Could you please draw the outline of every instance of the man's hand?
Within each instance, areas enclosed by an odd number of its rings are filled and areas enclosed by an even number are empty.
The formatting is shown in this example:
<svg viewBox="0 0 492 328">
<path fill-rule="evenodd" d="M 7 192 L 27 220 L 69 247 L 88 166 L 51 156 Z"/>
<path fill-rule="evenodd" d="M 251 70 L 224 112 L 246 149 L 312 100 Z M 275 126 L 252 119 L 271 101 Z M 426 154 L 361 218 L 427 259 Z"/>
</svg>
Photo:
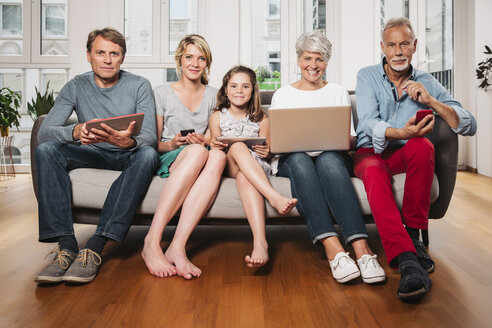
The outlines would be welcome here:
<svg viewBox="0 0 492 328">
<path fill-rule="evenodd" d="M 433 129 L 435 120 L 433 115 L 428 115 L 422 119 L 419 123 L 415 124 L 416 120 L 416 114 L 406 122 L 403 128 L 398 129 L 394 128 L 386 128 L 386 138 L 390 140 L 407 140 L 416 137 L 422 137 L 430 133 Z"/>
<path fill-rule="evenodd" d="M 100 125 L 102 129 L 96 129 L 94 128 L 89 131 L 88 137 L 92 139 L 92 138 L 98 142 L 105 142 L 118 147 L 123 148 L 131 148 L 136 145 L 136 141 L 132 137 L 132 133 L 136 122 L 132 121 L 129 125 L 127 129 L 119 131 L 111 128 L 111 127 L 104 123 Z"/>
<path fill-rule="evenodd" d="M 80 141 L 83 145 L 92 144 L 100 142 L 101 141 L 96 140 L 94 134 L 90 133 L 89 132 L 86 128 L 86 123 L 80 123 L 76 125 L 75 126 L 72 133 L 73 139 L 74 141 L 80 140 Z"/>
<path fill-rule="evenodd" d="M 409 80 L 403 85 L 403 89 L 412 99 L 421 103 L 435 110 L 439 115 L 451 128 L 456 129 L 458 128 L 460 121 L 458 116 L 451 106 L 443 103 L 438 100 L 430 95 L 426 88 L 420 83 L 413 81 Z"/>
<path fill-rule="evenodd" d="M 432 107 L 433 102 L 437 99 L 431 96 L 423 84 L 410 80 L 409 80 L 403 85 L 403 89 L 410 97 L 412 99 L 427 106 Z"/>
<path fill-rule="evenodd" d="M 270 148 L 268 144 L 263 144 L 265 145 L 253 145 L 252 148 L 255 153 L 261 158 L 265 158 L 269 157 L 270 153 Z"/>
</svg>

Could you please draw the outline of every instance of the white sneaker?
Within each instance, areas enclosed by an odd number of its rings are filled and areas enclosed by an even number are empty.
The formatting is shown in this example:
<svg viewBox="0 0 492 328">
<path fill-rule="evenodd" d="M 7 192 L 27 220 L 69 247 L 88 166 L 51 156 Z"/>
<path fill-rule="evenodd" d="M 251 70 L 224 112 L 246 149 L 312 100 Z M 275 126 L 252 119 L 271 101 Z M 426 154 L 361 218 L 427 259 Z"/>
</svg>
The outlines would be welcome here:
<svg viewBox="0 0 492 328">
<path fill-rule="evenodd" d="M 344 283 L 356 278 L 360 276 L 360 272 L 359 269 L 353 260 L 349 257 L 349 253 L 339 252 L 332 261 L 329 262 L 334 279 L 340 283 Z"/>
<path fill-rule="evenodd" d="M 383 269 L 380 265 L 377 260 L 377 255 L 372 255 L 366 254 L 356 261 L 359 266 L 363 281 L 368 284 L 381 282 L 386 280 L 386 275 Z"/>
</svg>

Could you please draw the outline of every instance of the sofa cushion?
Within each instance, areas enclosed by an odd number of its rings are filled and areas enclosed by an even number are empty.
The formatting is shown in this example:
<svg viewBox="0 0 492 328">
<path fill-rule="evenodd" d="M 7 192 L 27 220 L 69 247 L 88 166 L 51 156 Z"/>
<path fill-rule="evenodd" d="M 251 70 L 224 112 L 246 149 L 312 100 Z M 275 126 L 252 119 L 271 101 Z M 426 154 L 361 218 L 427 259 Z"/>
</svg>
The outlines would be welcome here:
<svg viewBox="0 0 492 328">
<path fill-rule="evenodd" d="M 83 168 L 71 171 L 70 176 L 72 183 L 72 189 L 73 207 L 80 208 L 86 208 L 101 209 L 103 205 L 110 187 L 113 182 L 121 172 L 108 170 Z M 205 218 L 244 219 L 245 215 L 241 203 L 234 179 L 223 177 L 217 197 L 212 207 L 205 216 Z M 143 201 L 137 212 L 141 214 L 153 214 L 157 205 L 161 191 L 166 181 L 167 180 L 156 176 L 153 180 Z M 360 179 L 354 177 L 352 180 L 358 197 L 363 215 L 370 215 L 371 213 L 363 183 Z M 393 192 L 397 201 L 397 205 L 401 208 L 402 203 L 405 178 L 405 174 L 398 174 L 393 177 Z M 274 188 L 287 197 L 291 197 L 290 183 L 289 179 L 281 177 L 269 177 Z M 435 174 L 431 192 L 431 202 L 433 202 L 438 198 L 439 190 L 437 178 Z M 281 217 L 266 201 L 266 213 L 268 218 Z M 295 207 L 287 216 L 291 217 L 300 215 Z"/>
</svg>

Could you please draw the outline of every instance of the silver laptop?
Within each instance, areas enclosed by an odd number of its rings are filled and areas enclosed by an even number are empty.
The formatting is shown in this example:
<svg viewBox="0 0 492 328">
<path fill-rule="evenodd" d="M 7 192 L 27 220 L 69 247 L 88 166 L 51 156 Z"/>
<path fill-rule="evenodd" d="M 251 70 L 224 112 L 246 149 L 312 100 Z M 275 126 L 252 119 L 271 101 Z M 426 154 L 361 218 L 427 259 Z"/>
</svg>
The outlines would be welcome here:
<svg viewBox="0 0 492 328">
<path fill-rule="evenodd" d="M 269 127 L 271 152 L 277 153 L 307 151 L 348 150 L 350 146 L 351 106 L 331 106 L 329 107 L 293 108 L 279 108 L 269 109 L 268 113 L 270 124 L 270 129 Z"/>
</svg>

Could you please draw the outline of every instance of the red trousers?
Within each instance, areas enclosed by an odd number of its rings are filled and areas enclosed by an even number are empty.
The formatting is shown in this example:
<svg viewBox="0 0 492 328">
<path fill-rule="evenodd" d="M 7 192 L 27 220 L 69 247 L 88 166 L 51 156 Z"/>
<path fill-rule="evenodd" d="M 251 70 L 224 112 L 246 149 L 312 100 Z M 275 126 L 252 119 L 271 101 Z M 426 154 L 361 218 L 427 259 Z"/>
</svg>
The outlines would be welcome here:
<svg viewBox="0 0 492 328">
<path fill-rule="evenodd" d="M 354 156 L 354 172 L 356 176 L 363 180 L 369 203 L 389 264 L 393 267 L 397 265 L 392 261 L 400 254 L 407 251 L 415 253 L 413 243 L 404 226 L 421 229 L 428 229 L 428 216 L 430 205 L 430 193 L 433 180 L 433 175 L 435 162 L 433 145 L 426 137 L 411 138 L 403 147 L 394 149 L 387 149 L 381 154 L 375 154 L 373 148 L 360 148 Z M 392 175 L 406 172 L 406 176 L 401 214 L 396 202 L 392 190 Z"/>
</svg>

